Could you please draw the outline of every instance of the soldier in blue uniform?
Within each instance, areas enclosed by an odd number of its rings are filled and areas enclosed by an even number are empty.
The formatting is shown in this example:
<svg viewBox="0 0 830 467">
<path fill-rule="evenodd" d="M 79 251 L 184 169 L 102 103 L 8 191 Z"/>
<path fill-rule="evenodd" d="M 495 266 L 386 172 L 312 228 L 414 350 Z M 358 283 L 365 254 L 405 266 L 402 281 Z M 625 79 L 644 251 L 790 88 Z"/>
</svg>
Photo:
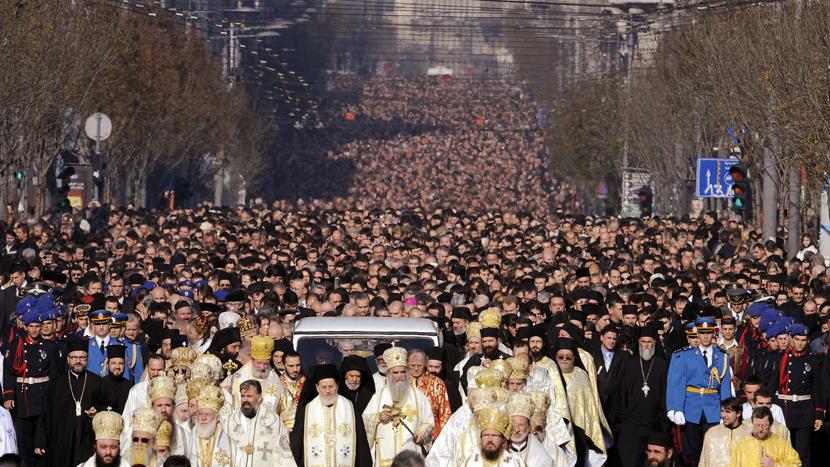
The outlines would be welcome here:
<svg viewBox="0 0 830 467">
<path fill-rule="evenodd" d="M 716 326 L 715 318 L 710 317 L 701 317 L 694 322 L 698 337 L 698 345 L 674 353 L 670 363 L 666 396 L 666 406 L 669 420 L 681 427 L 683 438 L 683 455 L 690 465 L 697 465 L 705 432 L 710 427 L 718 423 L 720 415 L 720 402 L 733 396 L 730 367 L 727 354 L 713 344 L 713 333 Z"/>
<path fill-rule="evenodd" d="M 25 326 L 25 334 L 18 334 L 10 342 L 5 354 L 3 373 L 3 395 L 4 407 L 11 411 L 14 419 L 18 445 L 18 451 L 26 465 L 35 465 L 33 443 L 39 418 L 45 407 L 49 381 L 57 376 L 59 365 L 56 348 L 53 342 L 42 339 L 40 334 L 42 314 L 32 306 L 22 317 L 22 321 Z"/>
<path fill-rule="evenodd" d="M 107 356 L 106 347 L 117 342 L 110 336 L 111 319 L 112 315 L 108 310 L 101 309 L 90 312 L 89 317 L 92 330 L 92 335 L 89 339 L 88 358 L 88 371 L 102 377 L 107 376 Z M 127 376 L 125 371 L 125 378 Z"/>
<path fill-rule="evenodd" d="M 804 467 L 811 466 L 811 432 L 821 430 L 825 414 L 825 401 L 824 392 L 821 382 L 821 360 L 816 356 L 810 354 L 808 347 L 808 327 L 797 323 L 789 326 L 790 344 L 787 349 L 780 349 L 776 356 L 774 370 L 766 387 L 775 397 L 775 403 L 781 407 L 784 413 L 786 425 L 790 431 L 793 446 L 798 453 Z"/>
</svg>

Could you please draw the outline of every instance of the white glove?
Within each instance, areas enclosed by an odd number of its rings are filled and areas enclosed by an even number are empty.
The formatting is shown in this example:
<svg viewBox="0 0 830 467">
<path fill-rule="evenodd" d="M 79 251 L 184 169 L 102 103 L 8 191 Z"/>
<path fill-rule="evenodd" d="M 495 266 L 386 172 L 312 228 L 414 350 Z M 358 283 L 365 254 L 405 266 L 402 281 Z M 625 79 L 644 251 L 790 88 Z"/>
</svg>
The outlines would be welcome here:
<svg viewBox="0 0 830 467">
<path fill-rule="evenodd" d="M 676 411 L 674 415 L 675 420 L 675 424 L 681 426 L 681 425 L 685 425 L 686 422 L 684 414 L 680 411 Z"/>
<path fill-rule="evenodd" d="M 667 413 L 667 417 L 671 422 L 676 424 L 675 417 L 675 411 L 668 411 Z"/>
</svg>

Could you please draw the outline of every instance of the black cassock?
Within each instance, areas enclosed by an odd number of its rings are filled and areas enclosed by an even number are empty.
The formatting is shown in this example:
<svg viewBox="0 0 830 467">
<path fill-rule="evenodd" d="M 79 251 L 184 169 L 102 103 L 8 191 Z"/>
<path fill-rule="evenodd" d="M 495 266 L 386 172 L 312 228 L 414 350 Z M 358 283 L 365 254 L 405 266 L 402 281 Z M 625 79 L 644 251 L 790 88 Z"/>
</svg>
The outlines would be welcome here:
<svg viewBox="0 0 830 467">
<path fill-rule="evenodd" d="M 111 405 L 112 403 L 111 410 L 118 413 L 122 413 L 128 397 L 129 392 L 133 385 L 131 381 L 121 376 L 117 377 L 110 375 L 104 378 Z"/>
<path fill-rule="evenodd" d="M 643 360 L 637 355 L 627 357 L 621 365 L 616 393 L 612 403 L 612 424 L 615 428 L 616 451 L 618 456 L 619 465 L 625 467 L 642 465 L 645 458 L 645 450 L 648 437 L 651 431 L 663 431 L 669 429 L 665 406 L 668 365 L 662 356 L 656 355 L 649 361 Z M 644 378 L 645 374 L 648 385 L 647 396 L 644 390 Z"/>
<path fill-rule="evenodd" d="M 92 427 L 92 417 L 83 412 L 93 407 L 99 412 L 112 405 L 108 396 L 105 382 L 97 375 L 87 372 L 77 375 L 68 371 L 49 382 L 51 383 L 47 392 L 46 408 L 41 414 L 34 446 L 46 449 L 45 464 L 51 467 L 74 467 L 84 462 L 94 454 L 94 433 Z M 76 415 L 76 400 L 80 400 L 81 404 L 80 416 Z"/>
</svg>

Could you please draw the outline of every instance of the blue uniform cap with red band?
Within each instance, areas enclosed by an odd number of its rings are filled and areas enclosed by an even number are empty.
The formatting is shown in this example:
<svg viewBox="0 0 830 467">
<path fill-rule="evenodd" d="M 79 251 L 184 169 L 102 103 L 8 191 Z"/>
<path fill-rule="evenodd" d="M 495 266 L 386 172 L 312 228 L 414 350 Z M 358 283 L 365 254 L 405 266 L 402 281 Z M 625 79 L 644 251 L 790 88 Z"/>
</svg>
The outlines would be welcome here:
<svg viewBox="0 0 830 467">
<path fill-rule="evenodd" d="M 89 317 L 92 323 L 97 324 L 106 324 L 110 322 L 112 314 L 109 310 L 101 309 L 90 312 Z"/>
<path fill-rule="evenodd" d="M 717 326 L 716 320 L 712 317 L 698 317 L 694 323 L 698 333 L 709 333 L 714 332 L 714 330 Z"/>
<path fill-rule="evenodd" d="M 694 322 L 690 322 L 685 325 L 685 331 L 687 335 L 696 335 L 697 333 Z"/>
</svg>

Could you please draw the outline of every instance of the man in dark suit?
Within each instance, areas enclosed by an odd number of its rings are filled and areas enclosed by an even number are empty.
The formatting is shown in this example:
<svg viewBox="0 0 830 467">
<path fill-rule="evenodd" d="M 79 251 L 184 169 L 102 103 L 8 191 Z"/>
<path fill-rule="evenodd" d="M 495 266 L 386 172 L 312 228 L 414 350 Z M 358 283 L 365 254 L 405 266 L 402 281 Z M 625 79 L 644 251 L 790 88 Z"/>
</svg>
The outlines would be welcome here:
<svg viewBox="0 0 830 467">
<path fill-rule="evenodd" d="M 17 264 L 11 270 L 9 281 L 5 283 L 0 291 L 0 334 L 7 335 L 9 324 L 13 322 L 13 318 L 19 299 L 19 292 L 26 284 L 26 280 L 27 268 L 22 264 Z"/>
<path fill-rule="evenodd" d="M 591 352 L 594 359 L 597 372 L 597 382 L 598 390 L 603 409 L 607 414 L 613 391 L 614 379 L 616 371 L 623 358 L 619 351 L 616 347 L 618 334 L 618 327 L 610 325 L 603 328 L 600 338 L 600 344 Z"/>
</svg>

